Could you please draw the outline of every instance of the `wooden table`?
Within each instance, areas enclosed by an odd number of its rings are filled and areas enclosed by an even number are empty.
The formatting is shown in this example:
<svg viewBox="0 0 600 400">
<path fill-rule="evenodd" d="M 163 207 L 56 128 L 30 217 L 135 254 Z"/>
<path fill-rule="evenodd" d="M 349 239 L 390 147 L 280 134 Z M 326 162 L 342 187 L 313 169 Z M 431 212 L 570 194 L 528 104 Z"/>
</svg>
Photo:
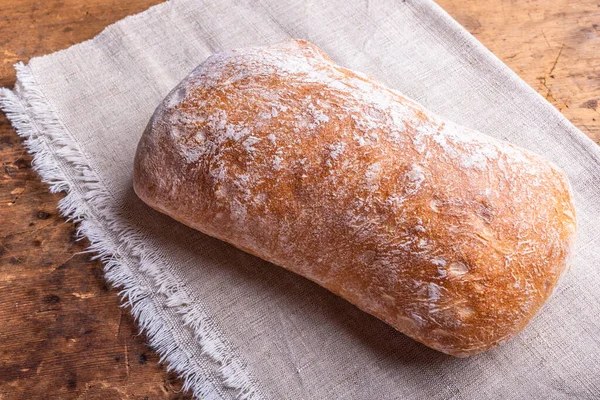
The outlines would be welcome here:
<svg viewBox="0 0 600 400">
<path fill-rule="evenodd" d="M 58 398 L 63 399 L 160 399 L 190 398 L 189 394 L 181 393 L 181 382 L 159 365 L 157 355 L 147 347 L 143 336 L 136 336 L 137 329 L 127 309 L 120 309 L 116 290 L 106 287 L 100 262 L 90 260 L 90 254 L 78 254 L 88 246 L 86 240 L 75 242 L 75 226 L 57 215 L 56 205 L 62 194 L 51 195 L 31 167 L 31 159 L 7 119 L 0 113 L 0 301 L 0 399 Z M 439 4 L 591 138 L 600 144 L 600 3 L 596 0 L 439 0 Z M 107 25 L 128 15 L 142 11 L 160 0 L 2 0 L 0 7 L 0 86 L 12 87 L 15 81 L 13 63 L 58 50 L 94 36 Z"/>
</svg>

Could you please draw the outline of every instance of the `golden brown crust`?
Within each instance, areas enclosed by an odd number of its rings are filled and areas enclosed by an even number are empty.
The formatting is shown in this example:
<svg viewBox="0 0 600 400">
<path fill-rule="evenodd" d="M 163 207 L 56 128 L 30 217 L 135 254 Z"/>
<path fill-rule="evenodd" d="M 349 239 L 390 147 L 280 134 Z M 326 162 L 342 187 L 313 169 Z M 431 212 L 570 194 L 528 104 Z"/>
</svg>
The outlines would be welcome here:
<svg viewBox="0 0 600 400">
<path fill-rule="evenodd" d="M 575 217 L 568 182 L 563 173 L 542 157 L 440 118 L 398 93 L 365 76 L 336 65 L 316 47 L 304 41 L 291 41 L 274 46 L 236 50 L 212 56 L 171 92 L 154 115 L 139 144 L 134 167 L 134 188 L 139 197 L 151 206 L 196 229 L 223 240 L 314 281 L 426 345 L 454 356 L 468 356 L 495 346 L 520 331 L 548 298 L 566 266 L 575 230 Z"/>
</svg>

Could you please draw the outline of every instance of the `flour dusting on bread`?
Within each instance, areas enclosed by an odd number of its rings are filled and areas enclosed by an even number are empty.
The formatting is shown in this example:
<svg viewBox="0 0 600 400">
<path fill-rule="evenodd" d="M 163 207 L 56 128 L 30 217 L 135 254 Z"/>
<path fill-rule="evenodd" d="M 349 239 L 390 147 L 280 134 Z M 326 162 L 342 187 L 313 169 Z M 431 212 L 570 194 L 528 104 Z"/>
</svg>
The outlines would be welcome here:
<svg viewBox="0 0 600 400">
<path fill-rule="evenodd" d="M 172 92 L 154 114 L 137 150 L 134 181 L 136 192 L 146 203 L 197 229 L 307 277 L 432 348 L 458 356 L 474 354 L 494 346 L 520 331 L 550 295 L 565 267 L 575 228 L 575 215 L 566 178 L 554 165 L 537 155 L 456 124 L 430 112 L 412 100 L 366 76 L 335 64 L 319 48 L 304 41 L 294 40 L 272 46 L 233 50 L 211 56 Z"/>
</svg>

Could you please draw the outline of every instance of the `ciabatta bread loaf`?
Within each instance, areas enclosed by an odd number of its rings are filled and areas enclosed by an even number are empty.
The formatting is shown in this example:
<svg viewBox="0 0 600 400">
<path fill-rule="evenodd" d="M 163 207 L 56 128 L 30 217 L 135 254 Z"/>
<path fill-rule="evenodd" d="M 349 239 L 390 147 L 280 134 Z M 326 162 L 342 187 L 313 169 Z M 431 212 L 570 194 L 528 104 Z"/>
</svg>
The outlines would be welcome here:
<svg viewBox="0 0 600 400">
<path fill-rule="evenodd" d="M 134 187 L 139 197 L 152 207 L 189 226 L 310 279 L 431 348 L 459 357 L 479 353 L 510 338 L 523 328 L 549 297 L 566 266 L 575 230 L 575 213 L 566 176 L 555 166 L 540 156 L 458 125 L 425 110 L 422 106 L 368 77 L 335 64 L 320 49 L 304 41 L 291 41 L 277 45 L 229 51 L 211 56 L 173 90 L 155 112 L 140 141 L 135 160 Z"/>
</svg>

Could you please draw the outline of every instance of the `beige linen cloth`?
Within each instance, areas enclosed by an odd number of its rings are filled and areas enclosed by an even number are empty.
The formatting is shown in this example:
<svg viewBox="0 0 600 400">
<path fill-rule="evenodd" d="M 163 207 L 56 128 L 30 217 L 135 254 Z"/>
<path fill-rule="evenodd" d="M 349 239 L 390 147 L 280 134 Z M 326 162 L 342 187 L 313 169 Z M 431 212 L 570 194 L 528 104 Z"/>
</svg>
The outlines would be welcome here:
<svg viewBox="0 0 600 400">
<path fill-rule="evenodd" d="M 330 0 L 326 1 L 174 0 L 113 24 L 93 39 L 54 54 L 32 59 L 28 66 L 18 65 L 18 81 L 14 92 L 2 89 L 0 104 L 28 145 L 41 176 L 56 190 L 69 192 L 60 205 L 63 213 L 80 222 L 79 226 L 105 261 L 107 279 L 120 288 L 150 342 L 170 367 L 181 374 L 192 393 L 204 399 L 581 399 L 600 399 L 600 149 L 430 0 Z M 317 44 L 339 64 L 369 74 L 453 121 L 538 152 L 564 168 L 574 188 L 579 224 L 578 240 L 572 266 L 549 302 L 522 333 L 501 348 L 466 359 L 457 359 L 428 349 L 307 280 L 186 227 L 150 209 L 133 194 L 131 178 L 134 153 L 139 138 L 155 108 L 172 88 L 209 55 L 225 49 L 278 42 L 290 38 L 303 38 Z"/>
</svg>

